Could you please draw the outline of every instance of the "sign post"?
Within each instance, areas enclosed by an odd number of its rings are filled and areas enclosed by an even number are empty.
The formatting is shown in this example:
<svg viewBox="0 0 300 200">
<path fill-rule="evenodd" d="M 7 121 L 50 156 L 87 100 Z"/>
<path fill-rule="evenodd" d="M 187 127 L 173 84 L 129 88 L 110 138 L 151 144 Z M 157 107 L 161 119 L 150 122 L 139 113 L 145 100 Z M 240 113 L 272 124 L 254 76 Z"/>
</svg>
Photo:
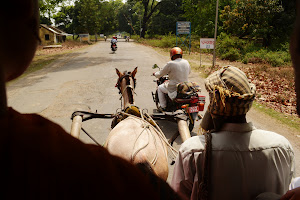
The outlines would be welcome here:
<svg viewBox="0 0 300 200">
<path fill-rule="evenodd" d="M 218 18 L 218 14 L 219 0 L 217 0 L 216 5 L 216 13 L 215 24 L 215 28 L 214 39 L 216 45 L 217 28 Z M 215 62 L 216 56 L 215 48 L 214 46 L 213 57 L 213 68 L 215 66 Z"/>
<path fill-rule="evenodd" d="M 186 46 L 189 50 L 189 54 L 190 53 L 191 43 L 191 22 L 181 21 L 177 22 L 176 23 L 176 46 L 178 46 L 178 38 L 180 39 L 181 43 L 179 47 L 184 46 L 182 45 Z M 182 41 L 181 35 L 187 35 L 185 39 L 183 40 Z M 189 40 L 189 42 L 188 47 L 185 43 L 188 38 Z"/>
<path fill-rule="evenodd" d="M 213 38 L 200 38 L 200 68 L 201 66 L 201 49 L 215 49 L 215 39 Z"/>
</svg>

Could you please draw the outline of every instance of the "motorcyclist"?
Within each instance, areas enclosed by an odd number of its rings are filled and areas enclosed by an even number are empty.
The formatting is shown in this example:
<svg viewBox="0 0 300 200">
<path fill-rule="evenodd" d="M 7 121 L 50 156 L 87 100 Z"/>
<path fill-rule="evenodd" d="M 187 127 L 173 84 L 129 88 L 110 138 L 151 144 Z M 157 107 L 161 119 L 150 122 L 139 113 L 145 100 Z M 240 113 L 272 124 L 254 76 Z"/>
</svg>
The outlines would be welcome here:
<svg viewBox="0 0 300 200">
<path fill-rule="evenodd" d="M 190 65 L 188 61 L 182 58 L 183 53 L 182 49 L 178 47 L 175 47 L 170 50 L 170 54 L 171 60 L 159 71 L 152 74 L 157 78 L 159 78 L 163 76 L 168 74 L 169 78 L 169 80 L 158 86 L 158 96 L 161 108 L 161 110 L 166 110 L 167 105 L 167 101 L 165 95 L 166 93 L 172 99 L 176 98 L 177 94 L 177 84 L 183 82 L 188 81 L 188 75 L 190 74 L 191 70 L 191 69 Z"/>
<path fill-rule="evenodd" d="M 111 49 L 114 43 L 115 45 L 117 42 L 117 37 L 115 36 L 114 35 L 111 41 Z"/>
</svg>

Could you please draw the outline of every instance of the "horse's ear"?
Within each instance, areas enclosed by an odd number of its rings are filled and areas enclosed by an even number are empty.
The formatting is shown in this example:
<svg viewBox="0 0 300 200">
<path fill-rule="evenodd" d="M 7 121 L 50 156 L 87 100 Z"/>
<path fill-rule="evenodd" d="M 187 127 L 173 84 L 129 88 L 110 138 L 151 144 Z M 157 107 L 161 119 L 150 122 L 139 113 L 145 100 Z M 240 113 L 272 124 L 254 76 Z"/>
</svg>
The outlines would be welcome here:
<svg viewBox="0 0 300 200">
<path fill-rule="evenodd" d="M 123 74 L 116 68 L 115 67 L 116 71 L 116 72 L 119 77 L 119 78 L 123 76 Z"/>
<path fill-rule="evenodd" d="M 138 68 L 137 66 L 131 74 L 132 74 L 132 77 L 136 77 L 135 76 L 137 72 L 137 68 Z"/>
</svg>

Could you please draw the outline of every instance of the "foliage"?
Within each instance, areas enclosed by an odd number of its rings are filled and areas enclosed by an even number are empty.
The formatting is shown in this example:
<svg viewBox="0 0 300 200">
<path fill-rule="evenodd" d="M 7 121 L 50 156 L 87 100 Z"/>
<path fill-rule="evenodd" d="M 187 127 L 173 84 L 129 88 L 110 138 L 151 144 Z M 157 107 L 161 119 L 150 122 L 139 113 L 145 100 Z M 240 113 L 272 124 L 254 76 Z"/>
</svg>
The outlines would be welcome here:
<svg viewBox="0 0 300 200">
<path fill-rule="evenodd" d="M 267 48 L 263 48 L 260 44 L 255 43 L 255 41 L 247 39 L 239 39 L 238 37 L 229 35 L 224 33 L 221 33 L 217 41 L 217 52 L 218 56 L 222 59 L 226 59 L 232 61 L 241 61 L 246 64 L 249 63 L 267 63 L 275 67 L 282 66 L 289 64 L 291 61 L 290 55 L 288 49 L 288 44 L 281 45 L 281 50 L 273 51 Z"/>
<path fill-rule="evenodd" d="M 282 34 L 287 31 L 286 28 L 286 24 L 283 23 L 282 16 L 285 13 L 290 12 L 282 5 L 282 1 L 278 0 L 237 0 L 235 5 L 229 5 L 225 6 L 221 13 L 220 17 L 223 22 L 223 29 L 228 33 L 234 34 L 235 36 L 242 37 L 249 36 L 253 38 L 263 38 L 263 42 L 264 46 L 270 46 L 273 38 L 278 38 L 278 34 Z"/>
<path fill-rule="evenodd" d="M 47 17 L 40 15 L 40 24 L 52 25 L 50 24 L 52 24 L 51 20 Z"/>
<path fill-rule="evenodd" d="M 216 1 L 206 0 L 200 0 L 202 1 L 194 0 L 183 0 L 183 8 L 184 12 L 183 16 L 189 21 L 191 22 L 192 26 L 192 32 L 197 35 L 203 37 L 213 37 L 214 35 L 215 28 L 216 6 Z M 218 10 L 223 10 L 224 6 L 229 5 L 233 5 L 235 4 L 235 0 L 221 0 L 220 3 Z M 218 32 L 222 31 L 222 23 L 223 22 L 219 21 Z"/>
<path fill-rule="evenodd" d="M 148 34 L 152 34 L 152 35 L 156 34 L 163 35 L 171 33 L 175 34 L 176 32 L 176 22 L 179 21 L 185 21 L 185 18 L 181 15 L 185 14 L 182 8 L 182 0 L 165 0 L 163 1 L 162 1 L 158 8 L 159 12 L 153 16 L 150 24 Z"/>
<path fill-rule="evenodd" d="M 75 6 L 78 6 L 79 8 L 79 12 L 78 19 L 81 26 L 80 28 L 81 32 L 92 33 L 96 33 L 99 28 L 99 10 L 100 4 L 99 6 L 99 1 L 95 0 L 78 0 L 80 1 L 76 1 Z"/>
<path fill-rule="evenodd" d="M 250 63 L 267 63 L 275 67 L 286 66 L 284 65 L 290 64 L 291 60 L 290 55 L 288 51 L 269 51 L 266 49 L 261 49 L 261 50 L 254 52 L 250 52 L 246 54 L 242 60 L 245 64 Z"/>
<path fill-rule="evenodd" d="M 49 25 L 51 25 L 52 24 L 51 19 L 52 15 L 55 11 L 55 8 L 60 5 L 59 4 L 63 2 L 65 0 L 38 0 L 39 4 L 40 16 L 41 22 L 43 22 Z M 46 17 L 49 20 L 45 20 Z"/>
<path fill-rule="evenodd" d="M 146 44 L 155 47 L 163 48 L 167 48 L 174 47 L 176 43 L 176 37 L 173 37 L 175 36 L 170 34 L 168 35 L 163 36 L 159 35 L 153 36 L 146 35 L 145 38 L 142 38 L 138 39 L 138 42 L 144 44 Z M 136 38 L 134 35 L 132 38 Z"/>
<path fill-rule="evenodd" d="M 63 30 L 68 33 L 74 33 L 74 31 L 75 21 L 73 21 L 75 17 L 75 7 L 73 6 L 62 6 L 60 11 L 53 15 L 54 21 L 55 19 L 55 24 L 59 29 Z"/>
<path fill-rule="evenodd" d="M 139 3 L 143 6 L 143 17 L 141 23 L 141 37 L 143 37 L 144 39 L 147 30 L 148 28 L 149 21 L 153 14 L 158 8 L 158 7 L 164 0 L 159 1 L 155 0 L 128 0 L 129 5 L 130 4 Z"/>
<path fill-rule="evenodd" d="M 102 33 L 109 35 L 115 33 L 124 31 L 128 33 L 144 37 L 148 36 L 175 34 L 177 21 L 190 21 L 192 25 L 192 35 L 195 39 L 192 43 L 192 49 L 199 52 L 199 37 L 206 37 L 211 38 L 214 36 L 216 7 L 216 1 L 205 0 L 128 0 L 124 4 L 122 0 L 75 0 L 75 5 L 64 5 L 65 0 L 39 0 L 40 6 L 40 19 L 41 23 L 51 24 L 51 19 L 54 19 L 56 26 L 69 33 L 77 34 L 87 32 L 91 34 Z M 246 63 L 264 60 L 271 52 L 265 55 L 251 52 L 258 52 L 263 46 L 266 47 L 268 52 L 280 51 L 286 52 L 287 48 L 283 48 L 282 44 L 286 44 L 290 35 L 295 17 L 295 1 L 267 0 L 221 0 L 218 9 L 220 15 L 218 22 L 217 38 L 220 46 L 217 50 L 218 55 L 223 59 L 237 60 L 242 60 Z M 276 66 L 282 62 L 275 56 L 268 56 L 268 61 Z M 286 54 L 280 53 L 280 56 L 284 56 L 283 61 L 288 60 Z M 228 37 L 224 37 L 223 33 L 227 33 Z"/>
</svg>

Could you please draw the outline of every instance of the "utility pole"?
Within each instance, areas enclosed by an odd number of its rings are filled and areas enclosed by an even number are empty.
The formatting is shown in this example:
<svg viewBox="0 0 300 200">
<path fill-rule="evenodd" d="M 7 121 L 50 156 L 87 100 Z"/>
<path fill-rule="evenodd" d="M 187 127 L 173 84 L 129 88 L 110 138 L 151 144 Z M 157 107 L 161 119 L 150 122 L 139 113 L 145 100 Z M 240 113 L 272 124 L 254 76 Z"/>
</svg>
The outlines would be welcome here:
<svg viewBox="0 0 300 200">
<path fill-rule="evenodd" d="M 215 50 L 216 48 L 216 42 L 217 30 L 218 16 L 218 12 L 219 0 L 217 0 L 216 5 L 216 11 L 215 26 L 214 40 L 214 44 L 213 59 L 213 67 L 215 66 L 216 54 Z"/>
</svg>

